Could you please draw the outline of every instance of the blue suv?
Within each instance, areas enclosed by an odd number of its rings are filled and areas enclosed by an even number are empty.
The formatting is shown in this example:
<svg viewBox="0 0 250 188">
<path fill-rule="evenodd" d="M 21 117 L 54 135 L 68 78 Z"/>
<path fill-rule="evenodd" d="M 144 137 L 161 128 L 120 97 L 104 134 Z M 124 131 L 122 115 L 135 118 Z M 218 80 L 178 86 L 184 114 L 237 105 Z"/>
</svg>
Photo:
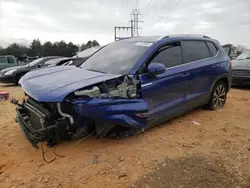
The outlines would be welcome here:
<svg viewBox="0 0 250 188">
<path fill-rule="evenodd" d="M 52 146 L 64 139 L 73 139 L 94 134 L 98 137 L 120 137 L 133 135 L 201 106 L 206 106 L 210 109 L 215 110 L 224 106 L 228 92 L 231 86 L 231 64 L 229 58 L 220 45 L 218 41 L 205 36 L 193 35 L 177 35 L 179 36 L 149 37 L 143 37 L 129 38 L 112 43 L 100 49 L 79 67 L 62 66 L 42 69 L 30 72 L 23 77 L 19 83 L 26 95 L 25 99 L 17 108 L 17 120 L 29 141 L 36 147 L 39 142 L 47 142 L 48 145 Z"/>
</svg>

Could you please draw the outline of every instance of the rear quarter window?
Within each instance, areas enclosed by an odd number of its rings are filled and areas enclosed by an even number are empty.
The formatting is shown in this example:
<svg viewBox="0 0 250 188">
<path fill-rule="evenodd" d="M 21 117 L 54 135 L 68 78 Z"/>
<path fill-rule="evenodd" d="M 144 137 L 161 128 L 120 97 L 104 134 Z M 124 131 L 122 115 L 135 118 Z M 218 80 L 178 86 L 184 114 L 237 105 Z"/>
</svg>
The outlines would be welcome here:
<svg viewBox="0 0 250 188">
<path fill-rule="evenodd" d="M 207 45 L 210 51 L 210 56 L 213 57 L 217 54 L 218 51 L 214 44 L 211 42 L 206 42 Z"/>
<path fill-rule="evenodd" d="M 183 55 L 184 63 L 187 63 L 196 61 L 208 58 L 210 57 L 208 48 L 204 41 L 182 41 L 182 45 Z"/>
</svg>

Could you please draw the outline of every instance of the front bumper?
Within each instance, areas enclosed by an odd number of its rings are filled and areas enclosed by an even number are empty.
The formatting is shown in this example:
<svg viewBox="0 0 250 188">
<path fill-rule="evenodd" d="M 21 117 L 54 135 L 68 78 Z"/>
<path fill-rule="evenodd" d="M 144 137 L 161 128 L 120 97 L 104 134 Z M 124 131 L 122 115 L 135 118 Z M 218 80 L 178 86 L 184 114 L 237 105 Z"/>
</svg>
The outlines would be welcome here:
<svg viewBox="0 0 250 188">
<path fill-rule="evenodd" d="M 0 82 L 3 83 L 16 83 L 16 76 L 14 75 L 1 75 L 0 78 Z"/>
<path fill-rule="evenodd" d="M 240 86 L 243 85 L 241 86 L 245 85 L 249 85 L 250 87 L 250 76 L 248 77 L 232 77 L 232 85 L 236 85 Z"/>
</svg>

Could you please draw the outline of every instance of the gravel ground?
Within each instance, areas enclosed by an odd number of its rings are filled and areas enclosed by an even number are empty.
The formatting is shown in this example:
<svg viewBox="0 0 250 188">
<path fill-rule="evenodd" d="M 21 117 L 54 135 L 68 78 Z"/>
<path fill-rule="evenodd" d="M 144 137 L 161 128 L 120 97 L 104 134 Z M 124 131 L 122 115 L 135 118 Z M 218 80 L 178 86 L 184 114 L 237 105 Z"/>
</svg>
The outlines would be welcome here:
<svg viewBox="0 0 250 188">
<path fill-rule="evenodd" d="M 198 109 L 183 116 L 147 131 L 143 134 L 121 140 L 105 139 L 97 139 L 93 136 L 75 146 L 76 141 L 65 142 L 56 147 L 56 153 L 65 157 L 58 157 L 51 163 L 47 164 L 43 161 L 41 150 L 36 150 L 25 138 L 19 127 L 15 122 L 15 106 L 7 102 L 0 102 L 0 181 L 0 187 L 70 187 L 107 188 L 126 187 L 153 188 L 179 188 L 234 187 L 239 188 L 250 187 L 250 149 L 250 113 L 250 89 L 232 89 L 229 94 L 227 102 L 224 108 L 217 111 L 210 111 Z M 22 99 L 23 93 L 19 87 L 0 85 L 0 91 L 9 91 L 12 97 Z M 49 160 L 54 158 L 53 149 L 44 146 L 45 157 Z"/>
</svg>

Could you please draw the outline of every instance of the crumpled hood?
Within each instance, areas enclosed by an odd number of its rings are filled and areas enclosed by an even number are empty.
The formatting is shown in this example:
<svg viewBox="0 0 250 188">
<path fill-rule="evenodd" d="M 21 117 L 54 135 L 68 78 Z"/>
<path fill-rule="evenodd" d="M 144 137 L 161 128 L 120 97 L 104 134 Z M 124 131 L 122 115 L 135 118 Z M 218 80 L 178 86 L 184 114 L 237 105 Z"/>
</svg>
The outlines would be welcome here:
<svg viewBox="0 0 250 188">
<path fill-rule="evenodd" d="M 232 69 L 234 70 L 235 69 L 246 70 L 250 70 L 250 59 L 240 60 L 236 60 L 238 59 L 232 61 Z"/>
<path fill-rule="evenodd" d="M 30 72 L 23 76 L 19 82 L 20 85 L 26 94 L 27 93 L 30 97 L 40 102 L 60 102 L 69 94 L 77 90 L 97 83 L 108 80 L 120 77 L 121 75 L 108 74 L 90 71 L 79 68 L 72 66 L 60 66 L 56 67 L 46 68 Z"/>
<path fill-rule="evenodd" d="M 18 69 L 26 67 L 27 66 L 14 66 L 16 67 L 12 67 L 4 69 L 0 71 L 1 73 L 9 71 L 14 69 Z"/>
</svg>

